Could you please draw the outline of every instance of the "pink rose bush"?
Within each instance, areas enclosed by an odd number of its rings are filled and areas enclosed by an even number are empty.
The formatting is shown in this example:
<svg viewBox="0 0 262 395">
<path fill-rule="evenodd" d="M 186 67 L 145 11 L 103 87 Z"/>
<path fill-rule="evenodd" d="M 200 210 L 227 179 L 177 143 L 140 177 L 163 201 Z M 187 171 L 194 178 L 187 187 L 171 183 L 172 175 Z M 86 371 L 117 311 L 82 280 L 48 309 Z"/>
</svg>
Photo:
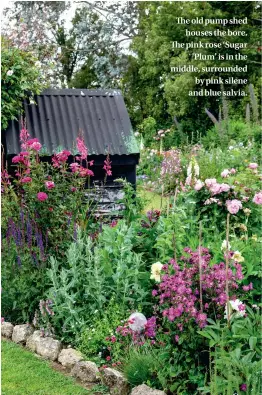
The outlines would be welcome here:
<svg viewBox="0 0 262 395">
<path fill-rule="evenodd" d="M 262 203 L 262 191 L 257 193 L 256 193 L 252 201 L 256 204 L 259 205 L 261 205 Z"/>
<path fill-rule="evenodd" d="M 17 201 L 22 202 L 15 217 L 19 219 L 19 209 L 22 220 L 13 220 L 12 213 L 8 213 L 6 228 L 8 244 L 14 242 L 18 249 L 18 256 L 17 260 L 20 265 L 21 259 L 19 253 L 21 242 L 31 255 L 34 263 L 47 259 L 47 251 L 58 253 L 58 245 L 61 245 L 61 237 L 68 240 L 72 239 L 72 233 L 76 239 L 76 229 L 82 215 L 80 208 L 87 179 L 94 175 L 93 171 L 88 167 L 93 165 L 93 161 L 88 161 L 88 151 L 82 137 L 78 137 L 76 144 L 79 153 L 75 156 L 67 149 L 62 150 L 53 155 L 51 165 L 44 162 L 40 159 L 41 144 L 36 137 L 32 139 L 24 126 L 20 133 L 21 152 L 12 158 L 12 163 L 15 167 L 15 177 L 11 177 L 5 169 L 2 172 L 2 192 L 6 200 L 11 199 L 11 189 L 17 196 Z M 73 163 L 67 163 L 73 158 Z M 12 184 L 10 178 L 15 178 Z"/>
<path fill-rule="evenodd" d="M 241 208 L 242 210 L 242 204 L 239 200 L 235 199 L 231 200 L 227 200 L 226 202 L 226 206 L 229 212 L 230 213 L 234 215 L 235 213 L 236 215 Z"/>
<path fill-rule="evenodd" d="M 37 192 L 37 199 L 41 202 L 42 202 L 48 199 L 48 195 L 47 194 L 43 192 L 39 192 L 38 194 Z"/>
</svg>

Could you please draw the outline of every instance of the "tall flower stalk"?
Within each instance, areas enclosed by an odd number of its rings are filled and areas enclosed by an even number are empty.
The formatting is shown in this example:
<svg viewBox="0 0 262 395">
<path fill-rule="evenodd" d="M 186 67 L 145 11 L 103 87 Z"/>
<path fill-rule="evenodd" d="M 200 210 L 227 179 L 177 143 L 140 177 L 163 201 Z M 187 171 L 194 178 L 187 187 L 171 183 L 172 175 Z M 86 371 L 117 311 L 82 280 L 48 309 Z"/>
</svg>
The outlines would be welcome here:
<svg viewBox="0 0 262 395">
<path fill-rule="evenodd" d="M 228 326 L 230 326 L 230 315 L 229 296 L 229 275 L 228 277 L 229 269 L 229 233 L 230 219 L 230 215 L 228 212 L 227 216 L 226 231 L 226 302 L 227 316 Z"/>
<path fill-rule="evenodd" d="M 202 284 L 202 262 L 201 253 L 202 235 L 202 221 L 200 221 L 199 226 L 199 279 L 200 297 L 200 309 L 202 313 L 203 311 L 203 301 Z"/>
</svg>

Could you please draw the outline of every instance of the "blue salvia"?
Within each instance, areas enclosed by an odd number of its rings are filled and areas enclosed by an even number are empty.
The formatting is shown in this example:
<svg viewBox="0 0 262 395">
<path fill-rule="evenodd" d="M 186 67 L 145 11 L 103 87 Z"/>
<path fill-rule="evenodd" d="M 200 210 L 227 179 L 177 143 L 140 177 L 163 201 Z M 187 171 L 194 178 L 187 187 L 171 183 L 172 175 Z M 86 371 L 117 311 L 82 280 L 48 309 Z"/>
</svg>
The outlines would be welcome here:
<svg viewBox="0 0 262 395">
<path fill-rule="evenodd" d="M 41 259 L 43 259 L 45 254 L 44 253 L 44 247 L 42 235 L 41 230 L 40 232 L 36 226 L 35 229 L 35 236 L 37 244 L 38 249 L 39 247 Z"/>
<path fill-rule="evenodd" d="M 32 225 L 29 217 L 27 219 L 26 228 L 27 240 L 28 246 L 31 250 L 32 244 Z"/>
<path fill-rule="evenodd" d="M 24 213 L 22 209 L 20 211 L 20 220 L 22 225 L 24 225 Z"/>
</svg>

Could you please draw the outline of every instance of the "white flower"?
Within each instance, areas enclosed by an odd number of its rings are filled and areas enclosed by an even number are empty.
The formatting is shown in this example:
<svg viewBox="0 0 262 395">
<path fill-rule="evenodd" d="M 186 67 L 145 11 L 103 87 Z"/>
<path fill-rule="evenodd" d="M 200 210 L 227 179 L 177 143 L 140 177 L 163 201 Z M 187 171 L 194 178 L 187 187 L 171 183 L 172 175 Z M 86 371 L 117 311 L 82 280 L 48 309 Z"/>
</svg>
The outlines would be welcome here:
<svg viewBox="0 0 262 395">
<path fill-rule="evenodd" d="M 160 274 L 161 270 L 163 266 L 160 262 L 158 262 L 154 263 L 151 267 L 151 274 L 150 279 L 154 279 L 156 282 L 160 282 L 161 279 Z"/>
<path fill-rule="evenodd" d="M 12 76 L 14 72 L 12 71 L 14 70 L 8 70 L 7 72 L 7 76 Z"/>
<path fill-rule="evenodd" d="M 232 259 L 238 262 L 244 262 L 244 258 L 241 253 L 242 252 L 236 251 L 235 251 L 233 256 Z"/>
<path fill-rule="evenodd" d="M 41 67 L 41 62 L 40 61 L 36 61 L 35 64 L 36 67 Z"/>
<path fill-rule="evenodd" d="M 132 314 L 131 315 L 128 319 L 129 326 L 133 331 L 140 332 L 144 329 L 147 322 L 147 320 L 145 316 L 142 313 L 136 312 Z"/>
<path fill-rule="evenodd" d="M 236 318 L 241 317 L 243 317 L 246 313 L 245 309 L 243 308 L 240 308 L 240 306 L 242 306 L 244 307 L 244 304 L 238 299 L 234 300 L 229 301 L 229 316 L 231 316 L 234 311 L 236 311 L 235 316 Z M 225 307 L 225 313 L 224 318 L 227 319 L 227 304 Z"/>
<path fill-rule="evenodd" d="M 135 132 L 134 135 L 135 137 L 139 137 L 140 133 L 139 135 L 139 132 Z"/>
<path fill-rule="evenodd" d="M 221 249 L 222 251 L 227 249 L 227 242 L 228 241 L 224 240 L 221 246 Z M 228 244 L 228 248 L 230 251 L 231 247 L 230 243 L 228 243 Z"/>
<path fill-rule="evenodd" d="M 221 177 L 225 178 L 229 176 L 230 172 L 228 169 L 224 169 L 221 173 Z"/>
</svg>

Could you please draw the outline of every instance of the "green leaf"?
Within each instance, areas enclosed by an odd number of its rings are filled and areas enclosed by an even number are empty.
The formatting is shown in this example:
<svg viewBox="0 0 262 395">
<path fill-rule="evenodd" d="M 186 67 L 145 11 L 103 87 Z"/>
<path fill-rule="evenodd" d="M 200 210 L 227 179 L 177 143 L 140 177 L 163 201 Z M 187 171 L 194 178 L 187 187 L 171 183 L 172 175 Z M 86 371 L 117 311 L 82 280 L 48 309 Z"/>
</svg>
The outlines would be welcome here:
<svg viewBox="0 0 262 395">
<path fill-rule="evenodd" d="M 249 345 L 252 350 L 254 350 L 256 346 L 257 342 L 257 337 L 251 336 L 249 339 Z"/>
</svg>

